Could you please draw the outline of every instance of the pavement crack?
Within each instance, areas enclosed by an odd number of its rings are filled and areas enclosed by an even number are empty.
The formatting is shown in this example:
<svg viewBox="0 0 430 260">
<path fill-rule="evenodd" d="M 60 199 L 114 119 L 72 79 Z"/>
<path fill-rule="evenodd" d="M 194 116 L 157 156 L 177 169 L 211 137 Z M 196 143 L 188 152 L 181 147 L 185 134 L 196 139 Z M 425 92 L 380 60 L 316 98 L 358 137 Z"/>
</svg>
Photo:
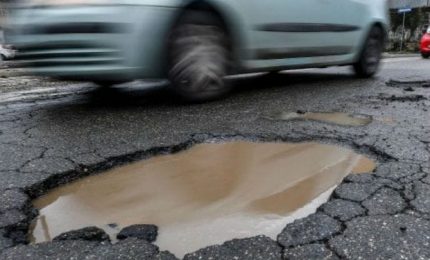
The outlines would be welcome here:
<svg viewBox="0 0 430 260">
<path fill-rule="evenodd" d="M 22 172 L 23 167 L 24 168 L 32 162 L 32 161 L 44 158 L 45 154 L 49 149 L 45 147 L 39 147 L 37 148 L 43 149 L 37 157 L 32 157 L 34 158 L 29 159 L 22 164 L 19 168 L 15 169 L 16 171 L 21 172 Z M 23 146 L 23 145 L 21 146 L 26 147 L 28 146 Z"/>
</svg>

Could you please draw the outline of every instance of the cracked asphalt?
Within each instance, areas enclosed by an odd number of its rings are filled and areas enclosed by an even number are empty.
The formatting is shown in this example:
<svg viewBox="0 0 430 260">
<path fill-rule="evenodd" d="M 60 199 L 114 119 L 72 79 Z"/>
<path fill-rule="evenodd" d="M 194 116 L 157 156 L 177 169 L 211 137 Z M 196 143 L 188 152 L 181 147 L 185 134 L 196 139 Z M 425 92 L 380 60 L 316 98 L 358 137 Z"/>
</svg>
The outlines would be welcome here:
<svg viewBox="0 0 430 260">
<path fill-rule="evenodd" d="M 385 58 L 380 74 L 374 79 L 355 79 L 348 68 L 334 68 L 291 71 L 277 75 L 256 74 L 235 78 L 236 90 L 224 100 L 203 104 L 183 104 L 166 92 L 163 82 L 134 82 L 110 89 L 100 89 L 88 83 L 60 82 L 41 78 L 1 75 L 0 83 L 0 259 L 177 259 L 171 254 L 143 239 L 128 237 L 113 245 L 94 228 L 86 234 L 69 236 L 75 238 L 28 246 L 27 234 L 31 220 L 38 214 L 31 204 L 31 200 L 62 184 L 123 164 L 161 154 L 178 152 L 200 142 L 245 139 L 259 141 L 315 141 L 349 147 L 378 161 L 378 166 L 374 173 L 348 176 L 335 190 L 329 201 L 318 209 L 316 213 L 287 225 L 275 241 L 264 236 L 229 241 L 221 245 L 211 246 L 186 255 L 184 259 L 430 259 L 430 253 L 430 91 L 430 62 L 416 57 Z M 362 127 L 344 127 L 326 123 L 306 121 L 275 121 L 265 119 L 275 113 L 291 111 L 338 112 L 373 116 L 373 123 Z"/>
</svg>

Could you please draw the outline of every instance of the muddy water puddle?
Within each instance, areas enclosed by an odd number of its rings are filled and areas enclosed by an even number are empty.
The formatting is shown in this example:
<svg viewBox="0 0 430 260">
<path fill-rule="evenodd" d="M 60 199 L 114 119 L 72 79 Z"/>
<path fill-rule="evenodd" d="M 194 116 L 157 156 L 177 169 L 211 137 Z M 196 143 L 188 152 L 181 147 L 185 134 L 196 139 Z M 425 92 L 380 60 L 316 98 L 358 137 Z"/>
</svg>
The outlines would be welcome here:
<svg viewBox="0 0 430 260">
<path fill-rule="evenodd" d="M 156 224 L 159 228 L 159 235 L 156 242 L 163 250 L 169 250 L 180 257 L 187 253 L 209 245 L 217 244 L 235 238 L 243 238 L 262 234 L 275 238 L 288 223 L 312 213 L 327 200 L 333 190 L 348 173 L 372 172 L 376 164 L 369 159 L 345 148 L 317 143 L 255 143 L 242 141 L 238 142 L 198 144 L 186 151 L 171 155 L 164 155 L 114 169 L 100 175 L 92 176 L 61 187 L 34 201 L 34 205 L 41 211 L 32 232 L 33 242 L 48 241 L 63 232 L 95 225 L 104 229 L 113 236 L 122 228 L 134 224 Z M 115 223 L 118 227 L 114 228 L 110 223 Z"/>
<path fill-rule="evenodd" d="M 345 126 L 366 126 L 372 122 L 372 117 L 370 116 L 358 115 L 354 115 L 346 113 L 336 112 L 281 112 L 267 118 L 274 120 L 282 120 L 286 121 L 297 120 L 306 120 L 322 122 L 335 124 Z"/>
</svg>

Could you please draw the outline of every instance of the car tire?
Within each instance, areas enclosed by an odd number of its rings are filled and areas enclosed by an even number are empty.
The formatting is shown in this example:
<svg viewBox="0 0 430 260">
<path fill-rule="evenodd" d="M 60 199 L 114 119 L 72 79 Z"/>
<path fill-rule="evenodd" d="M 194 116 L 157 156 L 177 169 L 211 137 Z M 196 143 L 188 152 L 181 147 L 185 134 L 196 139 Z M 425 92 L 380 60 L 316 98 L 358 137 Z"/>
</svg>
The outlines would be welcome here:
<svg viewBox="0 0 430 260">
<path fill-rule="evenodd" d="M 384 40 L 383 31 L 378 27 L 374 26 L 371 30 L 366 40 L 359 57 L 359 60 L 355 63 L 353 65 L 354 70 L 357 76 L 363 78 L 368 78 L 374 76 L 378 71 L 382 55 Z"/>
<path fill-rule="evenodd" d="M 430 57 L 430 53 L 421 53 L 422 58 L 427 59 Z"/>
<path fill-rule="evenodd" d="M 228 35 L 221 20 L 211 13 L 199 11 L 188 11 L 181 17 L 172 30 L 169 39 L 168 77 L 170 81 L 170 87 L 172 91 L 187 101 L 198 102 L 217 99 L 225 95 L 231 90 L 231 86 L 225 81 L 224 77 L 228 75 L 231 63 L 231 55 Z"/>
</svg>

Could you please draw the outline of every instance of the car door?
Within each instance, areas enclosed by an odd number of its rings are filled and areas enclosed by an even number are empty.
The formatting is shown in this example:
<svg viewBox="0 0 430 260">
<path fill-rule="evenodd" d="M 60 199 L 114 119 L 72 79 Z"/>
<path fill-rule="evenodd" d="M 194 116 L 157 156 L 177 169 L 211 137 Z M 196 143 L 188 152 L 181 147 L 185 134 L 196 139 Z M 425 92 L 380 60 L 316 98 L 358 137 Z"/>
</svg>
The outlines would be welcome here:
<svg viewBox="0 0 430 260">
<path fill-rule="evenodd" d="M 322 62 L 331 62 L 330 57 L 344 55 L 351 54 L 360 28 L 360 16 L 363 11 L 359 7 L 363 5 L 356 0 L 266 0 L 249 0 L 249 4 L 245 7 L 249 17 L 249 22 L 252 31 L 250 35 L 250 55 L 252 60 L 248 65 L 255 67 L 280 66 L 298 66 Z"/>
</svg>

